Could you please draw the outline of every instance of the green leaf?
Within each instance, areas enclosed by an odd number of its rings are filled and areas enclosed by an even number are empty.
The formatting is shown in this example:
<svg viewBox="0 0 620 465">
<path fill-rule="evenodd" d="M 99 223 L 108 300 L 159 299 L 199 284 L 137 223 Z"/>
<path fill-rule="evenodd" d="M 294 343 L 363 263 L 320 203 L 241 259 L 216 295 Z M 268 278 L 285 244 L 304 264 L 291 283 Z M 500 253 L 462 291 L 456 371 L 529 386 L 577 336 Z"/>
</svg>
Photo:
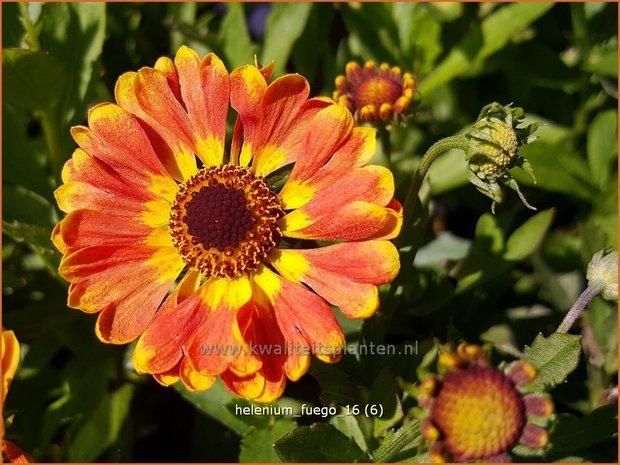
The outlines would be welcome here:
<svg viewBox="0 0 620 465">
<path fill-rule="evenodd" d="M 118 440 L 120 432 L 129 412 L 129 407 L 134 391 L 134 385 L 126 383 L 113 393 L 105 396 L 99 405 L 90 415 L 88 420 L 80 428 L 68 450 L 68 462 L 93 462 L 97 457 Z"/>
<path fill-rule="evenodd" d="M 25 32 L 23 25 L 20 20 L 19 6 L 17 2 L 8 2 L 2 4 L 2 43 L 4 48 L 13 47 L 19 47 L 24 36 Z"/>
<path fill-rule="evenodd" d="M 359 404 L 361 400 L 358 387 L 353 380 L 348 377 L 346 373 L 336 366 L 322 363 L 313 363 L 310 368 L 310 373 L 319 383 L 321 387 L 321 401 L 326 405 L 332 405 L 345 406 L 351 404 Z"/>
<path fill-rule="evenodd" d="M 428 4 L 411 2 L 393 2 L 392 17 L 398 28 L 400 46 L 402 51 L 412 64 L 411 70 L 415 70 L 416 74 L 424 75 L 429 72 L 442 51 L 441 30 L 440 20 L 434 15 Z"/>
<path fill-rule="evenodd" d="M 61 63 L 54 57 L 44 53 L 20 49 L 2 49 L 3 94 L 5 101 L 17 107 L 32 111 L 37 110 L 48 110 L 53 108 L 57 103 L 65 86 L 65 73 Z"/>
<path fill-rule="evenodd" d="M 312 3 L 306 2 L 302 3 L 273 3 L 271 11 L 266 22 L 264 44 L 261 56 L 262 63 L 268 63 L 275 59 L 274 74 L 277 76 L 283 73 L 294 44 L 297 39 L 302 35 L 310 12 L 312 8 Z"/>
<path fill-rule="evenodd" d="M 239 458 L 239 462 L 244 463 L 277 463 L 281 462 L 279 457 L 274 448 L 274 443 L 281 438 L 287 433 L 297 427 L 297 422 L 290 420 L 279 420 L 265 428 L 259 429 L 253 427 L 243 436 Z"/>
<path fill-rule="evenodd" d="M 220 31 L 223 41 L 223 52 L 228 64 L 233 68 L 246 64 L 250 64 L 254 62 L 255 47 L 252 43 L 247 28 L 244 13 L 244 7 L 242 3 L 231 2 L 226 5 L 228 11 L 222 23 Z"/>
<path fill-rule="evenodd" d="M 403 418 L 403 412 L 397 392 L 395 378 L 389 366 L 381 370 L 374 380 L 373 384 L 367 404 L 370 406 L 379 406 L 382 410 L 382 415 L 372 416 L 374 427 L 374 436 L 379 437 L 387 430 L 392 427 Z"/>
<path fill-rule="evenodd" d="M 399 38 L 396 25 L 391 14 L 391 3 L 378 3 L 343 3 L 341 10 L 342 19 L 350 33 L 349 38 L 349 43 L 352 53 L 367 59 L 373 59 L 398 64 L 400 51 Z"/>
<path fill-rule="evenodd" d="M 476 225 L 474 245 L 477 250 L 493 255 L 499 255 L 504 249 L 504 232 L 498 225 L 496 216 L 489 213 L 484 213 L 479 219 Z"/>
<path fill-rule="evenodd" d="M 18 242 L 24 242 L 32 247 L 38 252 L 44 255 L 49 259 L 56 255 L 56 261 L 59 261 L 59 254 L 52 245 L 50 238 L 51 233 L 49 228 L 39 225 L 28 224 L 15 221 L 8 222 L 3 219 L 2 226 L 3 232 Z"/>
<path fill-rule="evenodd" d="M 331 55 L 333 54 L 332 46 L 329 42 L 329 35 L 332 27 L 332 23 L 334 16 L 334 7 L 328 3 L 315 3 L 308 18 L 303 35 L 303 40 L 298 40 L 294 45 L 291 56 L 293 69 L 300 74 L 306 77 L 309 82 L 315 82 L 318 73 L 322 71 L 325 78 L 329 82 L 333 81 L 334 73 L 332 63 L 334 59 Z"/>
<path fill-rule="evenodd" d="M 10 137 L 5 137 L 2 142 L 2 169 L 4 180 L 13 184 L 22 186 L 49 200 L 53 198 L 51 185 L 48 179 L 43 165 L 37 157 L 35 145 L 28 140 L 27 131 L 28 121 L 24 111 L 20 111 L 8 105 L 3 105 L 2 130 L 4 134 L 10 134 Z"/>
<path fill-rule="evenodd" d="M 274 448 L 282 461 L 287 462 L 316 462 L 320 463 L 329 462 L 337 463 L 356 462 L 368 462 L 369 458 L 357 445 L 354 440 L 346 436 L 333 426 L 325 423 L 316 423 L 310 426 L 303 426 L 292 431 L 274 444 Z"/>
<path fill-rule="evenodd" d="M 367 452 L 368 448 L 365 437 L 360 425 L 359 418 L 349 414 L 344 414 L 331 417 L 328 422 L 348 437 L 353 439 L 360 449 Z"/>
<path fill-rule="evenodd" d="M 590 171 L 586 162 L 581 154 L 568 150 L 560 145 L 550 144 L 543 140 L 521 147 L 521 154 L 530 162 L 536 177 L 536 184 L 532 181 L 531 177 L 518 168 L 510 171 L 521 185 L 534 186 L 539 189 L 565 194 L 582 200 L 591 201 L 598 192 L 598 188 L 590 176 Z"/>
<path fill-rule="evenodd" d="M 514 231 L 508 239 L 506 245 L 506 250 L 504 257 L 506 260 L 515 261 L 523 260 L 534 252 L 541 244 L 547 231 L 550 227 L 555 215 L 555 209 L 550 209 L 541 212 L 535 215 Z"/>
<path fill-rule="evenodd" d="M 486 17 L 479 26 L 474 26 L 447 56 L 420 84 L 420 91 L 423 95 L 431 92 L 437 88 L 466 73 L 474 67 L 480 66 L 485 59 L 506 46 L 511 39 L 522 31 L 551 8 L 554 3 L 514 3 L 505 5 Z"/>
<path fill-rule="evenodd" d="M 524 352 L 523 360 L 530 363 L 536 367 L 538 373 L 536 379 L 524 386 L 527 391 L 547 390 L 565 381 L 567 377 L 576 367 L 578 363 L 581 350 L 581 336 L 575 335 L 557 333 L 553 333 L 547 339 L 540 333 L 536 338 L 530 347 L 526 346 Z"/>
<path fill-rule="evenodd" d="M 4 220 L 9 221 L 17 221 L 21 223 L 41 225 L 47 227 L 50 233 L 48 237 L 51 237 L 51 226 L 56 222 L 55 212 L 49 201 L 36 193 L 21 186 L 13 186 L 3 183 L 2 188 L 3 199 L 2 204 L 3 209 L 2 214 Z"/>
<path fill-rule="evenodd" d="M 600 113 L 596 115 L 591 124 L 588 132 L 587 149 L 588 162 L 593 179 L 598 185 L 602 187 L 613 173 L 617 162 L 618 150 L 617 142 L 618 136 L 617 126 L 618 122 L 617 112 L 614 108 Z"/>
<path fill-rule="evenodd" d="M 250 430 L 251 426 L 243 421 L 233 413 L 227 409 L 226 405 L 236 398 L 228 392 L 219 380 L 208 390 L 204 392 L 190 392 L 184 387 L 182 383 L 175 383 L 174 388 L 181 396 L 192 404 L 199 410 L 233 431 L 241 436 Z"/>
<path fill-rule="evenodd" d="M 43 4 L 39 21 L 42 27 L 39 39 L 43 48 L 62 62 L 67 78 L 67 84 L 60 103 L 60 109 L 64 122 L 71 121 L 74 116 L 83 119 L 82 112 L 88 104 L 85 100 L 100 67 L 102 49 L 105 37 L 106 15 L 106 2 L 78 3 L 70 3 L 60 2 Z"/>
<path fill-rule="evenodd" d="M 583 70 L 588 72 L 605 76 L 609 76 L 614 78 L 618 78 L 618 52 L 617 37 L 615 37 L 608 42 L 596 44 L 592 49 L 587 57 L 582 67 Z"/>
<path fill-rule="evenodd" d="M 492 256 L 473 254 L 467 257 L 450 271 L 450 276 L 459 281 L 455 290 L 455 294 L 461 294 L 468 291 L 494 282 L 513 268 L 514 264 L 505 260 Z"/>
<path fill-rule="evenodd" d="M 390 461 L 402 451 L 412 446 L 417 445 L 421 437 L 419 420 L 411 420 L 405 424 L 396 432 L 388 436 L 376 450 L 372 454 L 375 462 L 380 463 L 385 463 Z"/>
<path fill-rule="evenodd" d="M 579 418 L 566 414 L 559 414 L 557 417 L 557 423 L 550 436 L 550 447 L 549 454 L 555 455 L 583 449 L 597 444 L 617 434 L 618 423 L 617 422 L 617 406 L 613 405 L 606 405 L 595 410 L 583 417 Z"/>
</svg>

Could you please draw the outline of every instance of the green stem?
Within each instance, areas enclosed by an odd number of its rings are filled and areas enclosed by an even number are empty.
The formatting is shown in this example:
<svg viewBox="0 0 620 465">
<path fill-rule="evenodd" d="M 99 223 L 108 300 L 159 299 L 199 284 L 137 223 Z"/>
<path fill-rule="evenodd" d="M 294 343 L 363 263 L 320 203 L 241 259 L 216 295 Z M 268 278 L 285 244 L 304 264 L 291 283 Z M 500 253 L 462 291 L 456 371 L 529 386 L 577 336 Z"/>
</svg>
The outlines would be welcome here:
<svg viewBox="0 0 620 465">
<path fill-rule="evenodd" d="M 433 161 L 442 153 L 448 150 L 455 149 L 465 150 L 470 146 L 467 138 L 463 136 L 452 136 L 440 140 L 431 146 L 424 155 L 413 176 L 405 202 L 404 209 L 403 227 L 399 236 L 396 241 L 396 245 L 401 248 L 405 239 L 411 231 L 415 233 L 412 240 L 411 249 L 407 252 L 402 254 L 402 269 L 398 276 L 390 285 L 383 301 L 382 311 L 377 314 L 375 321 L 368 329 L 368 336 L 370 340 L 381 343 L 390 324 L 398 304 L 396 293 L 399 285 L 405 277 L 410 275 L 403 268 L 412 266 L 418 250 L 422 243 L 423 237 L 422 231 L 424 230 L 428 216 L 422 209 L 419 194 L 423 181 Z M 416 218 L 415 213 L 419 213 Z"/>
<path fill-rule="evenodd" d="M 409 226 L 412 221 L 412 216 L 414 208 L 419 201 L 419 193 L 424 179 L 433 161 L 441 154 L 446 151 L 453 149 L 459 149 L 466 151 L 470 144 L 468 140 L 465 136 L 452 136 L 440 140 L 431 146 L 426 152 L 416 170 L 413 176 L 411 184 L 405 200 L 404 210 L 403 228 L 398 240 L 400 246 L 409 231 Z"/>
<path fill-rule="evenodd" d="M 603 290 L 604 285 L 596 285 L 592 286 L 588 286 L 579 297 L 566 315 L 564 319 L 556 331 L 558 333 L 567 333 L 585 308 L 591 300 Z"/>
</svg>

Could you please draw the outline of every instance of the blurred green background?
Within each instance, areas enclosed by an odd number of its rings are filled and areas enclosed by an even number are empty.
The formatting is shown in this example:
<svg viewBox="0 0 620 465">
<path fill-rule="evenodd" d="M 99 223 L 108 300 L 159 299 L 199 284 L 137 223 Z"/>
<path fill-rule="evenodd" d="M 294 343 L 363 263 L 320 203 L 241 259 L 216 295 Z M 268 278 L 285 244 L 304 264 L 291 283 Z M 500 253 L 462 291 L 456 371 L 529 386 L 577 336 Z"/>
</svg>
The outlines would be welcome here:
<svg viewBox="0 0 620 465">
<path fill-rule="evenodd" d="M 396 388 L 395 375 L 413 383 L 424 368 L 424 355 L 440 341 L 486 342 L 496 347 L 498 360 L 511 358 L 504 353 L 531 343 L 538 332 L 551 333 L 584 287 L 584 269 L 593 253 L 606 246 L 617 247 L 617 4 L 613 3 L 436 3 L 252 3 L 2 3 L 3 77 L 3 203 L 3 326 L 16 331 L 24 357 L 5 405 L 7 437 L 41 461 L 127 461 L 148 462 L 279 461 L 271 444 L 295 427 L 321 420 L 342 433 L 347 447 L 333 441 L 330 461 L 355 459 L 358 450 L 372 452 L 416 403 Z M 264 63 L 276 60 L 275 75 L 296 71 L 309 79 L 313 95 L 331 95 L 334 80 L 349 60 L 387 62 L 415 74 L 420 88 L 408 125 L 391 131 L 393 168 L 401 201 L 410 176 L 426 149 L 436 140 L 465 130 L 485 104 L 495 101 L 523 106 L 530 121 L 543 121 L 540 140 L 522 150 L 534 168 L 538 184 L 515 172 L 525 194 L 540 214 L 525 209 L 512 191 L 493 217 L 488 200 L 468 184 L 462 152 L 446 153 L 432 166 L 428 181 L 432 217 L 413 271 L 400 285 L 395 313 L 384 339 L 393 344 L 420 342 L 418 357 L 346 357 L 336 367 L 313 362 L 310 375 L 288 386 L 280 405 L 342 405 L 348 398 L 383 398 L 394 407 L 389 419 L 238 417 L 230 413 L 236 402 L 219 384 L 207 393 L 192 395 L 180 389 L 164 388 L 149 378 L 136 375 L 131 366 L 131 347 L 106 346 L 94 338 L 94 317 L 65 307 L 67 286 L 56 273 L 59 257 L 48 237 L 60 217 L 52 193 L 58 185 L 61 167 L 75 149 L 68 128 L 84 123 L 88 107 L 112 99 L 114 83 L 122 72 L 152 65 L 160 55 L 172 56 L 183 43 L 203 54 L 214 50 L 231 69 L 259 57 Z M 546 460 L 617 461 L 615 408 L 604 407 L 617 380 L 617 308 L 597 297 L 583 321 L 583 353 L 578 368 L 553 393 L 560 419 Z M 359 322 L 344 322 L 349 342 L 355 343 L 368 328 Z M 309 458 L 292 442 L 278 452 L 291 461 Z M 420 460 L 417 449 L 402 460 Z M 386 163 L 385 154 L 377 153 L 376 162 Z"/>
</svg>

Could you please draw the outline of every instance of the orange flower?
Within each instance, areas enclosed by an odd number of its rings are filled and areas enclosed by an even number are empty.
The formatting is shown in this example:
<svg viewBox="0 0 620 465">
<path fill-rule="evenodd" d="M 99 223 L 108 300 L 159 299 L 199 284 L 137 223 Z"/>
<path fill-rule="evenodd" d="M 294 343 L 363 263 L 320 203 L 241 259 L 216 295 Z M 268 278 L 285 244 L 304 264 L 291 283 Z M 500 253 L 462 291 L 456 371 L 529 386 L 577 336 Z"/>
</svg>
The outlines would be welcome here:
<svg viewBox="0 0 620 465">
<path fill-rule="evenodd" d="M 391 122 L 395 124 L 399 121 L 404 119 L 404 113 L 411 103 L 416 84 L 412 74 L 407 72 L 403 74 L 399 67 L 391 67 L 386 63 L 382 63 L 377 71 L 374 61 L 368 60 L 362 69 L 357 62 L 349 62 L 346 66 L 346 75 L 340 75 L 336 77 L 335 82 L 336 89 L 333 94 L 334 100 L 346 106 L 355 116 L 359 121 L 370 122 Z"/>
<path fill-rule="evenodd" d="M 345 337 L 328 304 L 336 305 L 349 318 L 368 318 L 378 307 L 377 285 L 392 281 L 399 269 L 398 251 L 388 240 L 397 236 L 402 222 L 400 205 L 394 199 L 393 175 L 384 167 L 367 165 L 375 150 L 375 130 L 356 127 L 349 111 L 327 99 L 308 99 L 309 85 L 301 75 L 285 75 L 268 84 L 271 69 L 247 65 L 228 72 L 219 58 L 211 53 L 201 60 L 193 50 L 183 46 L 173 60 L 161 57 L 154 66 L 120 76 L 115 91 L 117 104 L 103 103 L 89 110 L 88 127 L 74 127 L 71 133 L 79 146 L 62 171 L 63 184 L 56 192 L 57 204 L 68 215 L 54 228 L 53 241 L 63 255 L 59 271 L 70 283 L 68 305 L 88 313 L 99 313 L 95 332 L 104 343 L 124 344 L 138 338 L 133 359 L 138 372 L 149 373 L 166 386 L 180 380 L 191 390 L 208 390 L 218 375 L 232 392 L 246 398 L 269 402 L 281 396 L 287 379 L 297 380 L 307 371 L 312 353 L 325 362 L 338 361 Z M 230 104 L 238 114 L 229 151 L 225 146 L 226 122 Z M 165 296 L 179 277 L 179 283 L 170 295 Z"/>
<path fill-rule="evenodd" d="M 444 371 L 442 376 L 430 374 L 418 385 L 418 401 L 428 414 L 422 424 L 422 434 L 429 443 L 429 454 L 432 461 L 438 463 L 449 461 L 462 462 L 484 460 L 495 462 L 510 462 L 510 452 L 533 454 L 541 454 L 548 441 L 548 433 L 541 425 L 553 412 L 553 404 L 549 398 L 540 393 L 522 394 L 521 387 L 536 378 L 536 369 L 528 363 L 520 362 L 511 365 L 504 371 L 489 365 L 487 358 L 479 346 L 462 343 L 455 352 L 444 352 L 439 359 L 439 365 Z"/>
<path fill-rule="evenodd" d="M 2 328 L 2 338 L 1 342 L 2 360 L 2 402 L 3 408 L 6 397 L 19 363 L 20 357 L 20 349 L 18 341 L 13 331 L 7 331 Z M 4 439 L 4 418 L 0 418 L 0 423 L 2 439 L 2 459 L 12 463 L 28 463 L 34 461 L 31 456 L 23 451 L 12 442 Z"/>
</svg>

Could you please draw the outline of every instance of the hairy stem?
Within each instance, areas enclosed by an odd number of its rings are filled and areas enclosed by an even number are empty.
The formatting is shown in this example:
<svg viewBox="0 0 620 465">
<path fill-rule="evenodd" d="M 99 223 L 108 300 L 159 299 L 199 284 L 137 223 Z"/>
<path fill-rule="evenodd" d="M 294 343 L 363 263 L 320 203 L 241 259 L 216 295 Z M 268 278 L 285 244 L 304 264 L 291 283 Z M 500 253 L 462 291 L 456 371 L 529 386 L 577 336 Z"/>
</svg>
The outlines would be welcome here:
<svg viewBox="0 0 620 465">
<path fill-rule="evenodd" d="M 430 167 L 435 159 L 444 152 L 453 149 L 460 149 L 465 151 L 469 145 L 468 139 L 463 136 L 452 136 L 440 140 L 431 146 L 426 152 L 416 170 L 414 174 L 405 200 L 404 209 L 403 229 L 398 239 L 399 245 L 402 245 L 402 242 L 410 230 L 410 225 L 412 222 L 412 216 L 414 209 L 419 201 L 419 193 L 424 179 Z M 412 254 L 415 257 L 416 250 Z"/>
<path fill-rule="evenodd" d="M 566 315 L 556 332 L 561 333 L 567 333 L 585 308 L 592 299 L 602 291 L 604 286 L 595 284 L 587 287 L 582 293 Z"/>
</svg>

